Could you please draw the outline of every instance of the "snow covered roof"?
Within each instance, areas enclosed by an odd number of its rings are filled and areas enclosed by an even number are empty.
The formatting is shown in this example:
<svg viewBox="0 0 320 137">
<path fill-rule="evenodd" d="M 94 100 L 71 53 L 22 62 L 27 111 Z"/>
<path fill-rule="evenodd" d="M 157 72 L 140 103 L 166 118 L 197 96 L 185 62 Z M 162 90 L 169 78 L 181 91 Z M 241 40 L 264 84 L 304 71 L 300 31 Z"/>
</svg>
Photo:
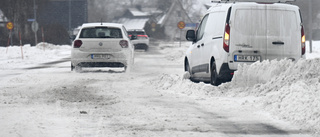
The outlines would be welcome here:
<svg viewBox="0 0 320 137">
<path fill-rule="evenodd" d="M 4 15 L 2 11 L 0 9 L 0 22 L 8 22 L 8 20 Z"/>
<path fill-rule="evenodd" d="M 135 8 L 129 8 L 128 10 L 130 11 L 133 16 L 149 16 L 152 15 L 147 12 L 144 12 L 139 10 Z"/>
<path fill-rule="evenodd" d="M 120 20 L 120 23 L 125 24 L 123 25 L 127 28 L 125 29 L 144 29 L 145 25 L 149 20 L 149 18 L 138 19 L 134 19 L 124 18 Z"/>
</svg>

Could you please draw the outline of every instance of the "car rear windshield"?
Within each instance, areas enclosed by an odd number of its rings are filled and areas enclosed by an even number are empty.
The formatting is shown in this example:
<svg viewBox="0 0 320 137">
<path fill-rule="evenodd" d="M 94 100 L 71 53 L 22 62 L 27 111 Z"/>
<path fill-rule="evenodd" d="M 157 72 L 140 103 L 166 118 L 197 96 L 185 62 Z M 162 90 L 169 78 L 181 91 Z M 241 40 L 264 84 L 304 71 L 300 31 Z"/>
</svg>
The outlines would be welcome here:
<svg viewBox="0 0 320 137">
<path fill-rule="evenodd" d="M 122 34 L 121 29 L 117 28 L 101 27 L 96 27 L 92 28 L 86 28 L 82 29 L 79 37 L 82 38 L 123 38 Z"/>
<path fill-rule="evenodd" d="M 128 34 L 131 35 L 145 35 L 145 32 L 143 31 L 128 31 Z"/>
<path fill-rule="evenodd" d="M 298 21 L 296 13 L 294 11 L 284 10 L 271 10 L 249 9 L 238 9 L 236 12 L 235 18 L 234 22 L 235 28 L 238 32 L 244 35 L 248 35 L 263 36 L 267 34 L 267 35 L 272 36 L 288 36 L 295 32 L 299 29 L 298 25 Z"/>
</svg>

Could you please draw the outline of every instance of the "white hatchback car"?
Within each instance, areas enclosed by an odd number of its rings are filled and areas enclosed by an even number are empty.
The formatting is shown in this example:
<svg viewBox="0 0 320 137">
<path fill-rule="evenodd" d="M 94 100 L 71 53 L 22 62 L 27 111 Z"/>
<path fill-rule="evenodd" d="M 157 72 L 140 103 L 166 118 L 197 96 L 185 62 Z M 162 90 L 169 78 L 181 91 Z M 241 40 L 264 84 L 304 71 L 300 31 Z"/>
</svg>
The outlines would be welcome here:
<svg viewBox="0 0 320 137">
<path fill-rule="evenodd" d="M 117 67 L 121 68 L 122 67 L 126 70 L 128 66 L 133 64 L 134 56 L 134 48 L 132 44 L 125 28 L 122 24 L 108 23 L 86 23 L 88 24 L 83 24 L 80 30 L 72 44 L 71 57 L 71 70 L 73 71 L 74 69 L 79 70 L 83 67 Z"/>
</svg>

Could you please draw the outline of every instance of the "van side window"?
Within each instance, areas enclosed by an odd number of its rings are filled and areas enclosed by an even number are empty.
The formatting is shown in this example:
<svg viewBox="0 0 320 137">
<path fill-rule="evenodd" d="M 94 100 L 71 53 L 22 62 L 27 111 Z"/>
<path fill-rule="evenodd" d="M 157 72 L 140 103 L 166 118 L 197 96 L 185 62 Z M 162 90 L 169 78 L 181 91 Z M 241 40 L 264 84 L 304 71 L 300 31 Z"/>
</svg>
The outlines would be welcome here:
<svg viewBox="0 0 320 137">
<path fill-rule="evenodd" d="M 197 36 L 196 34 L 197 38 L 196 41 L 197 41 L 201 40 L 204 34 L 204 32 L 206 25 L 209 15 L 208 13 L 203 19 L 201 22 L 201 23 L 197 31 Z"/>
</svg>

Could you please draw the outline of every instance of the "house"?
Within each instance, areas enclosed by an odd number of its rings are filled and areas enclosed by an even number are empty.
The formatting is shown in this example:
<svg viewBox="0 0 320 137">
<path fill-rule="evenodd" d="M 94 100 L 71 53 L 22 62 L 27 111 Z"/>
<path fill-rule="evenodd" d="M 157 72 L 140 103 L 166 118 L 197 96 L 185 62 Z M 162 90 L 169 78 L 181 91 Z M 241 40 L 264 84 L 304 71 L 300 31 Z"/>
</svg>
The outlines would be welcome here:
<svg viewBox="0 0 320 137">
<path fill-rule="evenodd" d="M 177 27 L 177 24 L 181 21 L 185 22 L 186 23 L 192 23 L 192 21 L 190 17 L 189 17 L 180 0 L 174 0 L 174 1 L 170 7 L 167 11 L 163 11 L 159 10 L 156 8 L 147 8 L 139 6 L 132 8 L 127 9 L 127 10 L 124 15 L 119 18 L 115 19 L 114 22 L 121 23 L 125 25 L 127 29 L 144 29 L 149 36 L 150 37 L 157 39 L 161 39 L 174 40 L 180 39 L 180 30 L 182 35 L 186 34 L 186 29 L 181 30 Z"/>
<path fill-rule="evenodd" d="M 88 22 L 88 7 L 87 0 L 48 0 L 50 1 L 41 8 L 39 8 L 37 21 L 41 24 L 46 25 L 56 24 L 60 24 L 67 30 L 78 27 L 84 23 Z"/>
<path fill-rule="evenodd" d="M 1 10 L 0 11 L 0 27 L 5 27 L 5 25 L 8 21 L 7 16 L 6 18 Z"/>
<path fill-rule="evenodd" d="M 56 44 L 70 44 L 70 41 L 69 36 L 72 32 L 72 29 L 82 25 L 83 23 L 87 23 L 88 21 L 88 5 L 87 0 L 49 0 L 47 3 L 38 8 L 37 13 L 37 22 L 39 23 L 39 27 L 43 27 L 45 36 L 51 36 L 45 38 L 45 41 L 48 42 Z"/>
<path fill-rule="evenodd" d="M 128 8 L 124 14 L 119 18 L 117 18 L 112 22 L 119 23 L 123 23 L 127 30 L 132 29 L 144 29 L 149 36 L 150 37 L 154 36 L 151 30 L 152 23 L 157 22 L 155 16 L 157 16 L 163 13 L 163 12 L 158 10 L 155 8 L 149 8 L 141 7 L 140 5 L 133 8 Z"/>
<path fill-rule="evenodd" d="M 192 23 L 192 19 L 189 16 L 185 9 L 184 9 L 182 4 L 180 0 L 175 0 L 167 12 L 164 13 L 162 17 L 158 20 L 157 24 L 159 28 L 159 29 L 163 31 L 163 36 L 159 36 L 159 38 L 161 38 L 173 41 L 175 40 L 182 39 L 184 38 L 181 38 L 181 34 L 185 34 L 187 30 L 185 29 L 179 29 L 177 25 L 180 21 L 182 21 L 187 24 Z"/>
</svg>

